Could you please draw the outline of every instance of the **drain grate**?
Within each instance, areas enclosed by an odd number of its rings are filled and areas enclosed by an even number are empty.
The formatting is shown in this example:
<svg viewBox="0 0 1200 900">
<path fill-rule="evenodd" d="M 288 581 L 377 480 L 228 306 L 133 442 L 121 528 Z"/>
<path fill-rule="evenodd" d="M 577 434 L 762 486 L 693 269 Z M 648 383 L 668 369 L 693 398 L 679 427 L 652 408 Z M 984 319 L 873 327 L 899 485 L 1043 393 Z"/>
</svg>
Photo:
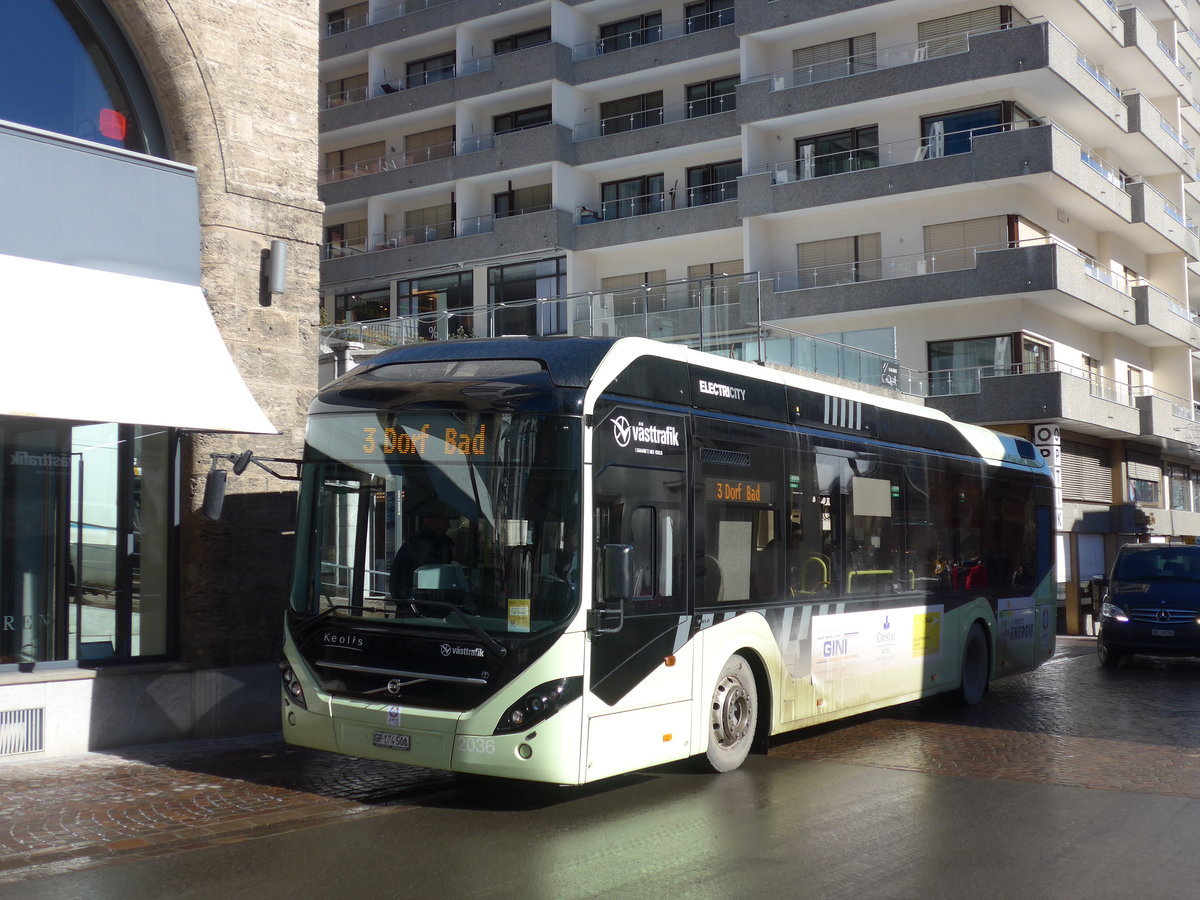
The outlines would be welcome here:
<svg viewBox="0 0 1200 900">
<path fill-rule="evenodd" d="M 0 756 L 39 752 L 44 751 L 44 708 L 33 708 L 29 709 L 0 711 Z"/>
</svg>

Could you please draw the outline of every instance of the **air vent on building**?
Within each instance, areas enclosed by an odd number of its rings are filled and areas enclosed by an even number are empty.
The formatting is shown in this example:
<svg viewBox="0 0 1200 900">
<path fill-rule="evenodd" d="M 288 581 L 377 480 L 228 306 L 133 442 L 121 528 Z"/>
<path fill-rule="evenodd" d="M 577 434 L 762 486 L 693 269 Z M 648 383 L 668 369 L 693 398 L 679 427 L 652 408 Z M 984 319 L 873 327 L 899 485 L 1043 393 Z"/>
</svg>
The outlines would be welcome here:
<svg viewBox="0 0 1200 900">
<path fill-rule="evenodd" d="M 32 708 L 30 709 L 0 711 L 0 756 L 6 756 L 27 753 L 40 752 L 44 750 L 44 708 Z"/>
</svg>

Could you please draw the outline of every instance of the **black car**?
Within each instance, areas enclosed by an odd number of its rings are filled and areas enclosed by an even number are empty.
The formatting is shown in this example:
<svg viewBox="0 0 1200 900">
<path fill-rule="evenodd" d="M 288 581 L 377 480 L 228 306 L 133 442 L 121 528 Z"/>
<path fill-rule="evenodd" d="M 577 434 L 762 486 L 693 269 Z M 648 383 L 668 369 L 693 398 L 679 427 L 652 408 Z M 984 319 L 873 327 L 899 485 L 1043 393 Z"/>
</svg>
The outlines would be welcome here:
<svg viewBox="0 0 1200 900">
<path fill-rule="evenodd" d="M 1100 663 L 1106 667 L 1116 666 L 1122 657 L 1136 653 L 1164 656 L 1200 656 L 1200 545 L 1168 544 L 1127 544 L 1120 548 L 1105 589 L 1101 610 L 1097 646 Z"/>
</svg>

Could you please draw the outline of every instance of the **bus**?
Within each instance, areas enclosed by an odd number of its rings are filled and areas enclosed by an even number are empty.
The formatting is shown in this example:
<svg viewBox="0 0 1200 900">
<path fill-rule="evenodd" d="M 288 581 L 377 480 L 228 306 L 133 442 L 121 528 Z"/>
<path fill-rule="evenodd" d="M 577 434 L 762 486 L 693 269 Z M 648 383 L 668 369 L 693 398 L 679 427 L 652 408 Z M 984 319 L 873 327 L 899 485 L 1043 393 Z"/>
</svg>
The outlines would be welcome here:
<svg viewBox="0 0 1200 900">
<path fill-rule="evenodd" d="M 571 785 L 689 758 L 711 771 L 730 771 L 779 733 L 946 691 L 975 704 L 995 677 L 1032 670 L 1053 654 L 1056 630 L 1051 475 L 1034 445 L 1020 438 L 961 423 L 908 401 L 642 338 L 475 338 L 422 343 L 383 352 L 319 391 L 308 413 L 297 522 L 297 552 L 281 662 L 283 734 L 294 745 L 445 770 Z"/>
</svg>

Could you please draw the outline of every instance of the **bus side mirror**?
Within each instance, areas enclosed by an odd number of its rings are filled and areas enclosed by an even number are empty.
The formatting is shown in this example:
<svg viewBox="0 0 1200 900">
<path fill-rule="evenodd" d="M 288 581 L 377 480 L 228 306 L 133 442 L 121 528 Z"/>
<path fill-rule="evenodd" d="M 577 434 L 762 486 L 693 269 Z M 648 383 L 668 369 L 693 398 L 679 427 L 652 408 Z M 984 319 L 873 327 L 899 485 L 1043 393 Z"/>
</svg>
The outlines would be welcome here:
<svg viewBox="0 0 1200 900">
<path fill-rule="evenodd" d="M 624 603 L 632 598 L 634 587 L 633 546 L 625 544 L 609 544 L 602 547 L 600 561 L 600 594 L 601 608 L 589 610 L 589 629 L 593 634 L 616 633 L 622 629 L 624 620 Z"/>
</svg>

